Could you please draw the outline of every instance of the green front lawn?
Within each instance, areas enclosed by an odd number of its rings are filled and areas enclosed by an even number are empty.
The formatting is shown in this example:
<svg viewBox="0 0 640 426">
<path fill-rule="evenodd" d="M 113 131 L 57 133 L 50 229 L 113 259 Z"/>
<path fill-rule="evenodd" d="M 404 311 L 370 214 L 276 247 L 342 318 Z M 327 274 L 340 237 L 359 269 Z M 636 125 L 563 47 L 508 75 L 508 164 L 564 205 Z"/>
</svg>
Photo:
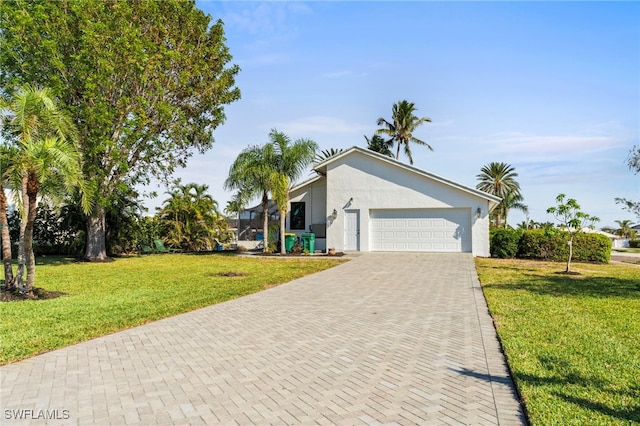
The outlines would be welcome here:
<svg viewBox="0 0 640 426">
<path fill-rule="evenodd" d="M 558 263 L 515 260 L 477 259 L 476 264 L 485 294 L 517 386 L 524 400 L 532 425 L 593 425 L 636 424 L 640 421 L 640 267 L 620 264 L 574 264 L 572 269 L 580 275 L 562 275 L 565 265 Z"/>
<path fill-rule="evenodd" d="M 219 254 L 196 255 L 168 254 L 119 259 L 111 263 L 80 263 L 61 258 L 39 259 L 36 286 L 51 292 L 62 292 L 62 296 L 50 299 L 0 303 L 0 328 L 2 335 L 0 342 L 0 364 L 6 363 L 134 326 L 253 293 L 340 264 L 340 260 L 334 259 L 243 257 Z"/>
</svg>

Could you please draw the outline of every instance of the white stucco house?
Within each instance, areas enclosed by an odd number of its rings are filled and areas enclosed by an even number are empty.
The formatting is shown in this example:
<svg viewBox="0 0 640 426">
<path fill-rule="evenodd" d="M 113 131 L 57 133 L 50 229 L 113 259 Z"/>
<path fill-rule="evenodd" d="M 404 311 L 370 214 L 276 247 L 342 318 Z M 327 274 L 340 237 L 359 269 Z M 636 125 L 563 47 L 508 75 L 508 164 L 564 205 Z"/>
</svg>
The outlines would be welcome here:
<svg viewBox="0 0 640 426">
<path fill-rule="evenodd" d="M 287 231 L 300 235 L 312 231 L 315 235 L 315 249 L 323 251 L 333 247 L 338 251 L 359 251 L 468 252 L 476 256 L 489 257 L 489 212 L 499 204 L 499 198 L 473 188 L 462 185 L 361 147 L 356 146 L 335 155 L 316 165 L 314 169 L 318 175 L 292 188 L 290 192 L 290 212 L 287 218 Z"/>
</svg>

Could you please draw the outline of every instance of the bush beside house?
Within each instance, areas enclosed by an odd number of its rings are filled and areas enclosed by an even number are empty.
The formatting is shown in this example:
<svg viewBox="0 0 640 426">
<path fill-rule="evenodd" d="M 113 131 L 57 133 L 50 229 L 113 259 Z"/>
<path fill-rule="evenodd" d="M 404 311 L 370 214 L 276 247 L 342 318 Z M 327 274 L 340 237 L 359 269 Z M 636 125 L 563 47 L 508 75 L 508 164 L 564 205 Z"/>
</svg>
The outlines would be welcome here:
<svg viewBox="0 0 640 426">
<path fill-rule="evenodd" d="M 554 229 L 538 230 L 531 230 L 502 229 L 491 232 L 491 257 L 506 258 L 518 258 L 544 260 L 562 261 L 568 257 L 568 247 L 569 233 Z M 573 247 L 573 259 L 578 261 L 608 263 L 611 257 L 611 241 L 604 235 L 588 233 L 580 233 L 575 236 Z"/>
</svg>

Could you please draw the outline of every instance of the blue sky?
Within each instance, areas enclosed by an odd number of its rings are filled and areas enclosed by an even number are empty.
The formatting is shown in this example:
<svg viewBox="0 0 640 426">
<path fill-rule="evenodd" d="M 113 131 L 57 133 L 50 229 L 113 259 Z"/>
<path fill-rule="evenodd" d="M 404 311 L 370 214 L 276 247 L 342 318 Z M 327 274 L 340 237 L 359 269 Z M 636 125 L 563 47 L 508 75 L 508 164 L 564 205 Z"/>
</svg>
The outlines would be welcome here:
<svg viewBox="0 0 640 426">
<path fill-rule="evenodd" d="M 227 44 L 241 70 L 237 80 L 243 98 L 226 108 L 227 122 L 216 130 L 214 149 L 191 159 L 187 168 L 176 174 L 185 182 L 205 183 L 223 209 L 232 194 L 221 188 L 236 154 L 249 145 L 265 143 L 273 127 L 294 138 L 312 138 L 323 149 L 366 145 L 364 137 L 374 135 L 378 116 L 390 119 L 392 104 L 404 98 L 416 104 L 419 115 L 433 119 L 414 133 L 434 147 L 433 153 L 419 146 L 413 146 L 414 166 L 474 188 L 482 165 L 495 161 L 514 165 L 532 221 L 554 221 L 546 212 L 559 192 L 578 200 L 584 211 L 603 219 L 596 226 L 615 225 L 615 220 L 635 218 L 613 202 L 616 196 L 640 200 L 640 176 L 629 171 L 624 162 L 632 145 L 640 143 L 640 2 L 360 2 L 290 2 L 198 1 L 196 5 L 214 18 L 224 20 Z M 509 221 L 513 226 L 526 218 L 521 212 L 512 212 Z M 162 195 L 147 203 L 151 208 L 161 204 Z"/>
</svg>

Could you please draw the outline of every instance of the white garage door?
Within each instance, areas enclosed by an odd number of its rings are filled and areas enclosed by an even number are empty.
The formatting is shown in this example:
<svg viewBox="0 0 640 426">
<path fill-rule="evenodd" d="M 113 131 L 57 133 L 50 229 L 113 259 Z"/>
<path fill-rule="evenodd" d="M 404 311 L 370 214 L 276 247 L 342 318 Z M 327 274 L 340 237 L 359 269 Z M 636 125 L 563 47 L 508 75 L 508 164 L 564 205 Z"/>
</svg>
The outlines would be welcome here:
<svg viewBox="0 0 640 426">
<path fill-rule="evenodd" d="M 421 209 L 401 210 L 387 209 L 370 211 L 371 251 L 411 251 L 434 252 L 471 252 L 471 230 L 470 209 Z"/>
</svg>

